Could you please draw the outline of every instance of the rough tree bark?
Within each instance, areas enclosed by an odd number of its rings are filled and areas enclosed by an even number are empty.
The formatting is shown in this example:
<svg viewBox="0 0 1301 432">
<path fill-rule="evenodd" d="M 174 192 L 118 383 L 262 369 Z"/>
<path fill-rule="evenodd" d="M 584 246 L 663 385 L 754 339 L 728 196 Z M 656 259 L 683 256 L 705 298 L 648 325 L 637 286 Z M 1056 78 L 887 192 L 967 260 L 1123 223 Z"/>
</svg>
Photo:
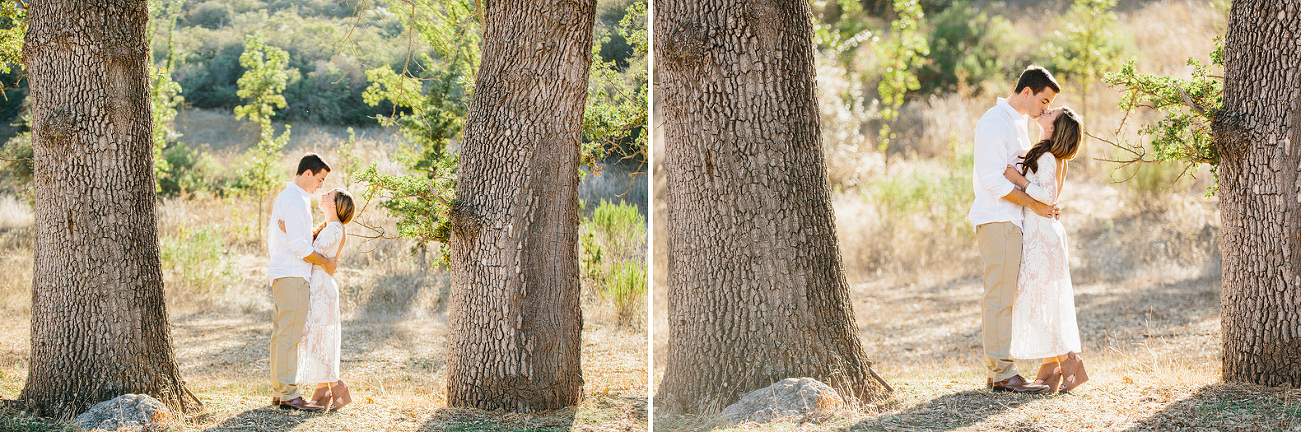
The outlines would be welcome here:
<svg viewBox="0 0 1301 432">
<path fill-rule="evenodd" d="M 595 14 L 595 0 L 567 1 L 485 1 L 483 13 L 482 59 L 467 117 L 459 161 L 458 200 L 453 206 L 450 242 L 451 292 L 449 319 L 448 406 L 530 412 L 575 405 L 581 398 L 583 383 L 580 360 L 582 319 L 579 301 L 577 170 Z"/>
<path fill-rule="evenodd" d="M 1223 274 L 1221 304 L 1223 339 L 1223 372 L 1225 381 L 1301 387 L 1301 244 L 1301 44 L 1301 5 L 1291 0 L 1246 1 L 1233 1 L 1225 43 L 1225 84 L 1223 108 L 1212 125 L 1221 158 L 1218 170 L 1221 202 Z"/>
<path fill-rule="evenodd" d="M 829 383 L 846 395 L 872 401 L 888 393 L 883 381 L 875 378 L 857 335 L 838 247 L 819 129 L 810 11 L 806 1 L 665 0 L 656 3 L 655 39 L 664 132 L 668 215 L 668 348 L 665 374 L 655 401 L 660 408 L 676 412 L 710 412 L 735 402 L 740 395 L 788 377 L 812 377 Z"/>
<path fill-rule="evenodd" d="M 27 380 L 18 401 L 37 413 L 57 417 L 78 414 L 98 402 L 126 393 L 148 393 L 174 407 L 191 408 L 198 400 L 189 400 L 173 355 L 167 320 L 156 230 L 155 181 L 152 166 L 152 121 L 147 68 L 150 60 L 146 42 L 147 0 L 38 0 L 31 2 L 23 56 L 30 86 L 34 160 L 35 224 L 34 277 L 32 293 L 31 360 Z"/>
</svg>

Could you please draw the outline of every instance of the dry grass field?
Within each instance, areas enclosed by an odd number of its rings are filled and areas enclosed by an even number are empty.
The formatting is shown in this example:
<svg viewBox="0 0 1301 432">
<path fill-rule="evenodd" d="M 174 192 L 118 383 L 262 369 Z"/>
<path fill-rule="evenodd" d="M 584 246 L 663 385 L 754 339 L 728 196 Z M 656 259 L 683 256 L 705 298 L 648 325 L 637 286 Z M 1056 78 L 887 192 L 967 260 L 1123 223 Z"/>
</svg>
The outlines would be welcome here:
<svg viewBox="0 0 1301 432">
<path fill-rule="evenodd" d="M 894 130 L 900 134 L 888 160 L 863 139 L 856 119 L 826 95 L 848 88 L 842 74 L 820 63 L 819 88 L 823 93 L 823 124 L 839 239 L 860 336 L 876 369 L 897 390 L 889 399 L 869 405 L 852 406 L 821 418 L 765 424 L 723 425 L 714 415 L 678 416 L 656 412 L 655 430 L 726 431 L 1264 431 L 1301 430 L 1301 390 L 1226 384 L 1221 381 L 1220 276 L 1218 200 L 1203 197 L 1212 177 L 1203 169 L 1192 179 L 1175 180 L 1180 167 L 1148 165 L 1126 183 L 1133 171 L 1095 160 L 1116 154 L 1109 145 L 1091 139 L 1072 166 L 1061 201 L 1069 240 L 1077 310 L 1091 381 L 1070 395 L 1026 396 L 986 392 L 979 335 L 980 261 L 966 216 L 970 203 L 970 135 L 980 115 L 1003 93 L 973 97 L 955 94 L 921 98 L 906 105 Z M 1141 72 L 1188 74 L 1187 57 L 1205 58 L 1223 18 L 1204 3 L 1177 1 L 1127 1 L 1118 8 L 1122 27 L 1133 34 Z M 655 201 L 654 390 L 664 371 L 662 353 L 668 344 L 665 309 L 667 209 L 662 201 Z M 1110 138 L 1123 113 L 1115 108 L 1119 94 L 1099 85 L 1090 99 L 1089 125 L 1095 135 Z M 1030 35 L 1051 32 L 1040 10 L 1009 18 L 1017 29 Z M 1081 105 L 1070 81 L 1053 105 Z M 664 197 L 663 168 L 657 165 L 656 197 Z M 1033 375 L 1038 366 L 1032 361 L 1019 364 L 1023 374 Z M 1139 112 L 1129 125 L 1154 119 L 1153 113 Z"/>
<path fill-rule="evenodd" d="M 445 267 L 422 272 L 409 240 L 382 237 L 362 224 L 381 229 L 386 237 L 395 233 L 395 220 L 374 203 L 348 228 L 350 234 L 337 275 L 343 316 L 342 377 L 351 387 L 355 404 L 337 413 L 311 414 L 271 408 L 268 363 L 271 304 L 265 276 L 265 249 L 252 200 L 194 196 L 163 199 L 158 206 L 160 242 L 174 350 L 188 386 L 207 406 L 201 414 L 184 418 L 180 429 L 200 431 L 530 431 L 554 430 L 633 431 L 647 429 L 647 328 L 644 318 L 620 323 L 615 305 L 586 280 L 584 284 L 583 366 L 585 399 L 580 405 L 557 411 L 526 415 L 447 408 L 445 382 L 448 277 Z M 24 385 L 30 347 L 30 293 L 32 277 L 32 212 L 30 206 L 11 195 L 0 195 L 0 275 L 0 334 L 0 400 L 15 400 Z M 230 169 L 239 163 L 241 125 L 222 112 L 186 111 L 180 127 L 193 148 L 211 153 L 216 165 Z M 286 167 L 304 151 L 318 151 L 329 160 L 340 160 L 335 150 L 348 136 L 343 128 L 296 126 L 285 160 Z M 359 130 L 356 146 L 364 159 L 391 173 L 399 168 L 391 159 L 397 141 L 388 130 Z M 626 174 L 610 168 L 603 177 L 587 176 L 581 191 L 585 197 L 613 199 L 628 188 Z M 61 423 L 23 417 L 0 412 L 0 430 L 40 431 L 68 426 Z M 347 186 L 341 171 L 327 179 L 325 187 Z M 644 251 L 631 257 L 645 263 Z M 437 248 L 433 247 L 427 259 L 434 260 Z M 645 236 L 630 240 L 644 244 Z"/>
</svg>

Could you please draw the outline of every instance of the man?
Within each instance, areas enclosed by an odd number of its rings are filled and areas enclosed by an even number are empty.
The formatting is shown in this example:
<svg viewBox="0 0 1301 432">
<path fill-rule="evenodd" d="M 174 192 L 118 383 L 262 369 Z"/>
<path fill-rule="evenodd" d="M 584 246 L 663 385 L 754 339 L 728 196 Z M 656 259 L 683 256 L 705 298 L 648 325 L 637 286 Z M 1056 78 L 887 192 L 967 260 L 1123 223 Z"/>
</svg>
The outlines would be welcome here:
<svg viewBox="0 0 1301 432">
<path fill-rule="evenodd" d="M 316 253 L 312 245 L 312 215 L 310 207 L 311 195 L 321 187 L 330 171 L 328 164 L 317 154 L 309 153 L 300 159 L 295 177 L 276 198 L 267 227 L 267 236 L 270 261 L 267 272 L 270 280 L 274 306 L 273 319 L 273 331 L 270 342 L 271 375 L 273 382 L 273 404 L 281 407 L 319 412 L 323 407 L 310 404 L 303 399 L 296 382 L 299 344 L 308 306 L 309 281 L 313 264 L 322 266 L 332 276 L 337 266 L 336 260 Z M 279 220 L 285 223 L 285 233 L 279 229 Z"/>
<path fill-rule="evenodd" d="M 1032 147 L 1027 131 L 1027 117 L 1038 117 L 1061 90 L 1049 71 L 1039 66 L 1030 66 L 1023 71 L 1011 96 L 997 99 L 997 104 L 983 115 L 976 126 L 973 174 L 974 201 L 968 217 L 976 231 L 979 249 L 984 265 L 983 275 L 985 294 L 982 300 L 982 337 L 985 365 L 988 370 L 987 387 L 997 391 L 1038 393 L 1047 390 L 1047 386 L 1028 383 L 1017 371 L 1010 354 L 1012 323 L 1012 311 L 1021 261 L 1023 206 L 1042 216 L 1056 218 L 1060 212 L 1058 206 L 1038 202 L 1004 178 L 1005 168 L 1020 162 L 1019 157 Z"/>
</svg>

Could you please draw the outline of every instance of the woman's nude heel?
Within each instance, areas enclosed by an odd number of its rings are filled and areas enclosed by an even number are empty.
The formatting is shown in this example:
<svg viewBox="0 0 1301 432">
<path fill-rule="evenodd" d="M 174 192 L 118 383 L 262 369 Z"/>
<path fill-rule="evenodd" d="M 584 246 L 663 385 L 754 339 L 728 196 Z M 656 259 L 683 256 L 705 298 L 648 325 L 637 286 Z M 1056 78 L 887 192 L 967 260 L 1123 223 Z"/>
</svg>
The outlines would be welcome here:
<svg viewBox="0 0 1301 432">
<path fill-rule="evenodd" d="M 1043 393 L 1056 393 L 1062 381 L 1062 367 L 1058 364 L 1054 362 L 1052 363 L 1043 363 L 1040 368 L 1036 377 L 1033 383 L 1046 385 L 1050 388 Z"/>
<path fill-rule="evenodd" d="M 1082 358 L 1077 354 L 1072 352 L 1067 354 L 1067 359 L 1062 362 L 1062 385 L 1060 391 L 1064 392 L 1068 392 L 1089 380 Z"/>
<path fill-rule="evenodd" d="M 332 406 L 328 409 L 331 411 L 336 411 L 349 404 L 352 402 L 347 386 L 342 380 L 340 380 L 330 386 L 331 392 L 335 396 L 333 399 Z"/>
</svg>

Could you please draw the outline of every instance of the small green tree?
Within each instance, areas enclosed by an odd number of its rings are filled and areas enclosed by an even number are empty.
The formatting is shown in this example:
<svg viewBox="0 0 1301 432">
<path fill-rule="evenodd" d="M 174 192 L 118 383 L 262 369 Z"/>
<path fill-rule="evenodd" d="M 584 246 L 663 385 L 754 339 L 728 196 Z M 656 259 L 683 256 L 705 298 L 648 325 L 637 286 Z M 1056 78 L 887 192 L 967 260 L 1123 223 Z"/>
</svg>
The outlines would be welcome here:
<svg viewBox="0 0 1301 432">
<path fill-rule="evenodd" d="M 174 48 L 172 41 L 176 22 L 184 0 L 150 0 L 150 18 L 147 30 L 150 41 L 163 32 L 167 54 L 162 64 L 151 68 L 151 87 L 150 92 L 153 117 L 154 171 L 155 176 L 156 192 L 162 192 L 161 181 L 171 168 L 163 155 L 163 150 L 169 141 L 173 141 L 178 135 L 173 128 L 172 123 L 177 113 L 176 107 L 183 103 L 182 87 L 172 79 L 171 72 L 174 68 Z"/>
<path fill-rule="evenodd" d="M 277 108 L 284 108 L 287 103 L 282 94 L 287 86 L 289 74 L 287 68 L 289 56 L 286 51 L 267 44 L 264 36 L 260 33 L 245 36 L 245 49 L 240 58 L 240 63 L 246 70 L 238 81 L 238 96 L 249 102 L 245 105 L 238 106 L 233 110 L 238 118 L 247 118 L 260 126 L 260 139 L 254 148 L 245 153 L 248 161 L 238 174 L 240 188 L 255 198 L 258 217 L 258 229 L 263 226 L 263 202 L 267 193 L 281 182 L 283 177 L 283 168 L 280 164 L 283 149 L 290 137 L 291 127 L 287 124 L 283 133 L 277 137 L 271 119 Z"/>
<path fill-rule="evenodd" d="M 177 106 L 185 100 L 180 95 L 182 90 L 180 85 L 172 80 L 169 69 L 162 67 L 156 67 L 152 69 L 150 90 L 153 120 L 154 174 L 157 192 L 162 191 L 160 182 L 171 169 L 167 161 L 163 156 L 163 151 L 168 141 L 173 140 L 179 135 L 172 129 L 172 122 L 177 114 Z"/>
<path fill-rule="evenodd" d="M 882 107 L 880 114 L 883 121 L 878 133 L 879 141 L 878 147 L 880 151 L 886 152 L 894 135 L 891 131 L 891 125 L 897 118 L 907 92 L 919 89 L 920 83 L 917 77 L 917 71 L 926 61 L 926 57 L 929 53 L 929 46 L 924 35 L 918 31 L 924 14 L 918 0 L 894 0 L 894 7 L 897 17 L 891 24 L 891 36 L 883 43 L 875 45 L 876 54 L 882 61 L 884 70 L 878 89 Z"/>
<path fill-rule="evenodd" d="M 1041 51 L 1051 60 L 1054 71 L 1078 83 L 1081 100 L 1080 112 L 1088 123 L 1090 111 L 1088 101 L 1095 82 L 1102 78 L 1105 73 L 1116 68 L 1124 51 L 1124 46 L 1117 34 L 1117 15 L 1112 11 L 1118 0 L 1076 0 L 1069 11 L 1059 19 L 1054 32 L 1055 38 L 1044 45 Z"/>
<path fill-rule="evenodd" d="M 388 101 L 396 107 L 392 114 L 377 116 L 382 125 L 399 127 L 408 143 L 396 157 L 408 171 L 403 174 L 384 174 L 373 165 L 359 173 L 355 178 L 368 184 L 363 198 L 382 198 L 380 205 L 398 218 L 396 236 L 414 239 L 421 261 L 422 275 L 428 265 L 425 256 L 428 244 L 435 241 L 445 245 L 450 227 L 448 217 L 449 205 L 454 201 L 457 159 L 452 143 L 459 137 L 473 90 L 473 79 L 479 63 L 479 26 L 476 3 L 470 0 L 413 0 L 407 3 L 410 7 L 392 9 L 402 23 L 433 48 L 433 53 L 414 56 L 411 67 L 399 72 L 386 66 L 367 70 L 370 85 L 362 97 L 372 107 Z M 611 150 L 622 153 L 622 158 L 645 157 L 647 145 L 647 76 L 644 64 L 648 48 L 645 24 L 646 4 L 634 3 L 621 21 L 618 31 L 634 49 L 633 64 L 621 72 L 613 61 L 600 60 L 598 44 L 594 44 L 587 105 L 584 114 L 584 131 L 582 163 L 599 173 L 599 161 Z M 446 258 L 445 248 L 433 265 L 443 264 Z"/>
</svg>

